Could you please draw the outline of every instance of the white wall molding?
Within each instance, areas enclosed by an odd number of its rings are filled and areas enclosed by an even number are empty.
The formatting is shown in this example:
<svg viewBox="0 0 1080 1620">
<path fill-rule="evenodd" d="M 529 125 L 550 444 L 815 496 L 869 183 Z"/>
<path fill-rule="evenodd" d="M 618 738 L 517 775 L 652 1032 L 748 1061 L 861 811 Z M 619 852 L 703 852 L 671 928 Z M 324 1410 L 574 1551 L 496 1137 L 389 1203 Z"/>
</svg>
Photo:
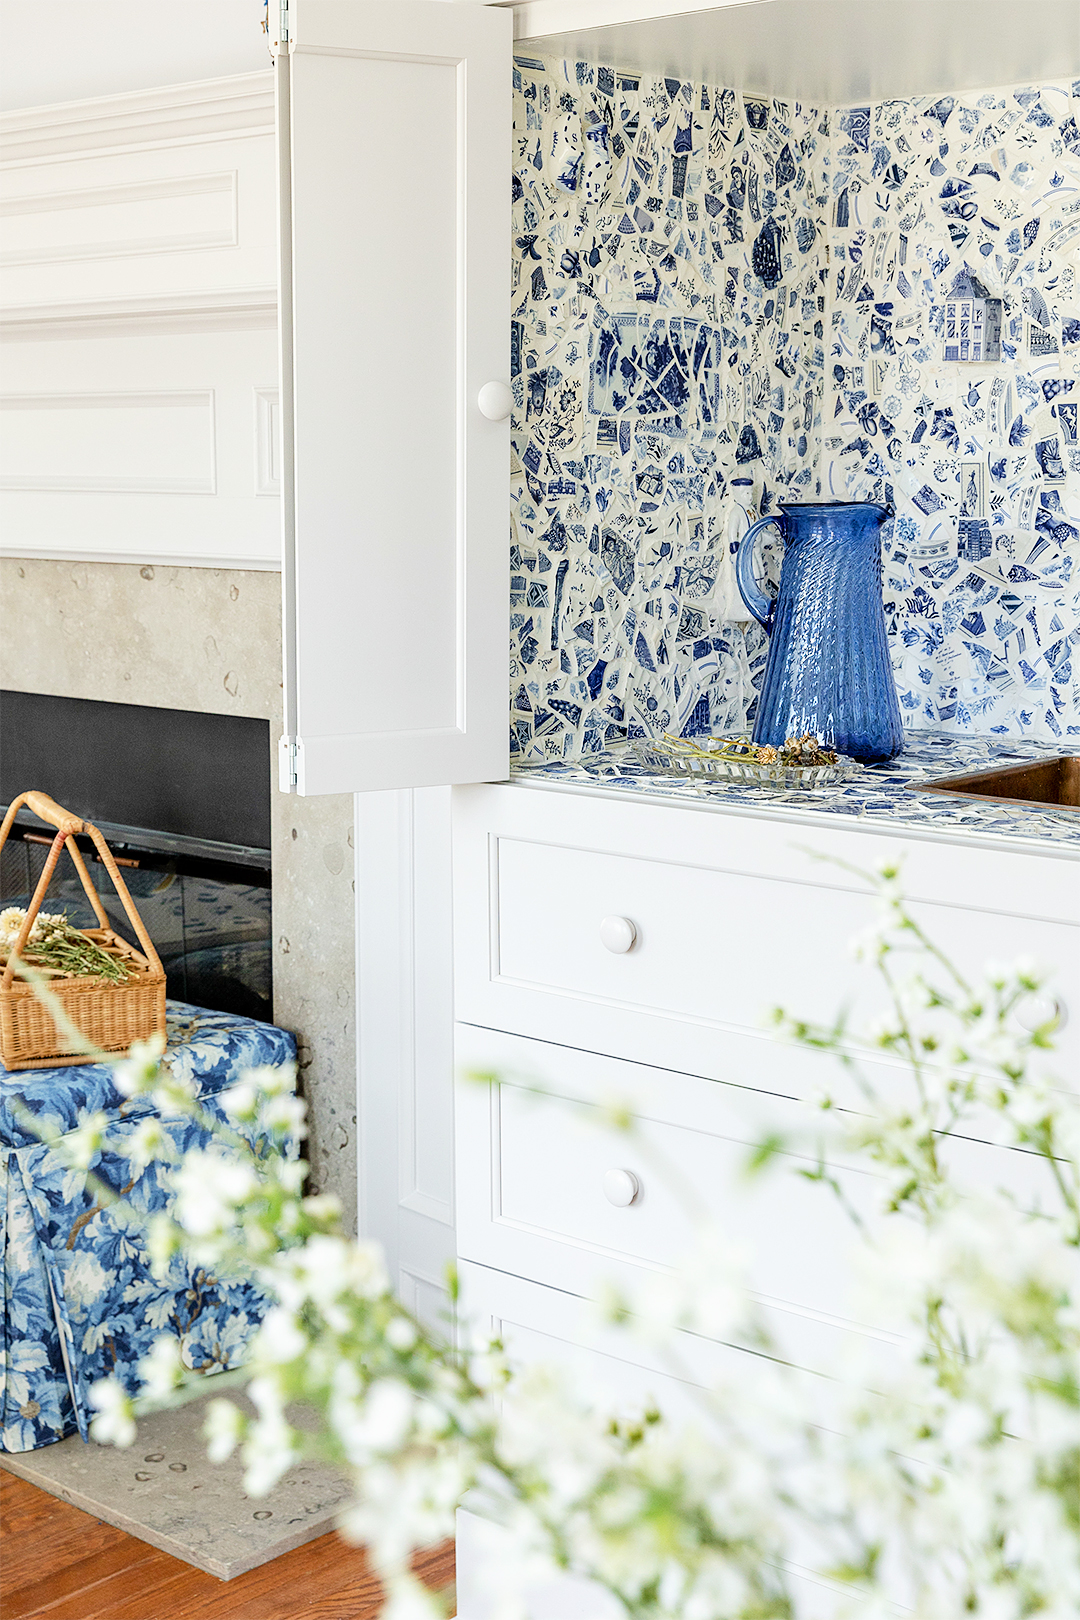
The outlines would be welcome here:
<svg viewBox="0 0 1080 1620">
<path fill-rule="evenodd" d="M 446 1263 L 454 1256 L 453 1181 L 452 917 L 450 891 L 450 789 L 358 793 L 356 800 L 357 1045 L 360 1233 L 383 1243 L 392 1275 L 409 1302 L 435 1301 Z"/>
<path fill-rule="evenodd" d="M 276 328 L 278 307 L 276 286 L 141 295 L 122 298 L 14 306 L 0 309 L 0 339 L 6 342 L 130 335 L 164 336 L 170 333 L 263 330 Z"/>
<path fill-rule="evenodd" d="M 0 200 L 0 218 L 5 219 L 5 247 L 0 253 L 0 267 L 63 263 L 238 246 L 237 173 L 233 171 L 185 175 L 10 197 Z"/>
<path fill-rule="evenodd" d="M 255 467 L 255 496 L 279 497 L 281 488 L 280 467 L 281 446 L 280 407 L 280 390 L 275 386 L 254 388 L 256 450 Z"/>
<path fill-rule="evenodd" d="M 273 422 L 261 423 L 252 391 L 275 377 L 278 309 L 273 73 L 269 70 L 28 109 L 0 116 L 5 265 L 0 337 L 4 343 L 5 429 L 0 484 L 0 523 L 6 556 L 267 569 L 280 568 L 280 527 L 274 489 Z"/>
<path fill-rule="evenodd" d="M 99 494 L 213 495 L 217 491 L 214 390 L 177 390 L 13 393 L 0 396 L 0 410 L 5 414 L 0 471 L 0 490 L 31 492 L 75 491 Z"/>
<path fill-rule="evenodd" d="M 275 296 L 271 291 L 237 311 L 234 294 L 217 294 L 210 305 L 185 293 L 155 312 L 155 298 L 137 300 L 122 315 L 82 310 L 82 320 L 46 320 L 24 335 L 73 341 L 12 342 L 4 347 L 4 389 L 10 408 L 2 410 L 1 462 L 7 488 L 0 489 L 0 543 L 7 556 L 268 569 L 280 568 L 280 524 L 277 500 L 255 494 L 257 450 L 253 387 L 270 383 L 276 367 Z M 217 330 L 248 324 L 259 330 Z"/>
<path fill-rule="evenodd" d="M 274 131 L 273 71 L 267 71 L 16 111 L 0 115 L 0 167 L 9 169 L 61 160 L 243 137 Z"/>
<path fill-rule="evenodd" d="M 441 1335 L 446 1335 L 449 1331 L 452 1303 L 445 1276 L 436 1276 L 402 1263 L 398 1275 L 398 1292 L 400 1300 L 411 1313 Z"/>
</svg>

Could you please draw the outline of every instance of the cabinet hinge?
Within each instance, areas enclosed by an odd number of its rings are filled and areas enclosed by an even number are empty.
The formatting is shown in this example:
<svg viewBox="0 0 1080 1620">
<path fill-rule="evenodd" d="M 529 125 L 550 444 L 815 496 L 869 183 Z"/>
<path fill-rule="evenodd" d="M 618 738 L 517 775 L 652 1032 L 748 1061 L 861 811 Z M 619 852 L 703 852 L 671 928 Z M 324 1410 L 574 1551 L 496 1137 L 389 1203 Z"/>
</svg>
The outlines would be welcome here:
<svg viewBox="0 0 1080 1620">
<path fill-rule="evenodd" d="M 298 762 L 299 746 L 297 740 L 283 736 L 279 743 L 279 787 L 282 792 L 294 791 L 298 784 Z"/>
<path fill-rule="evenodd" d="M 289 0 L 265 0 L 265 14 L 262 26 L 267 35 L 271 56 L 275 57 L 279 54 L 288 54 L 290 49 L 289 14 Z"/>
</svg>

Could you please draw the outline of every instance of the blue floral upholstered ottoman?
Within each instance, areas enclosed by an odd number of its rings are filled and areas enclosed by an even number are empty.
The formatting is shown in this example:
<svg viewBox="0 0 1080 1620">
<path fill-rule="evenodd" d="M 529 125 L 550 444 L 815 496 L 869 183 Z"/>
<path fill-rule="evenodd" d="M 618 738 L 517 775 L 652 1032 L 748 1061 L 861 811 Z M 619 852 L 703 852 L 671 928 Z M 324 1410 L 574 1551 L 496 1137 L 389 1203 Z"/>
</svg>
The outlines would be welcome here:
<svg viewBox="0 0 1080 1620">
<path fill-rule="evenodd" d="M 207 1372 L 239 1364 L 265 1309 L 262 1294 L 249 1282 L 218 1280 L 181 1258 L 174 1259 L 166 1281 L 153 1276 L 141 1231 L 97 1205 L 81 1174 L 66 1167 L 57 1151 L 38 1140 L 20 1119 L 18 1103 L 55 1130 L 74 1131 L 82 1114 L 102 1109 L 109 1117 L 109 1138 L 121 1141 L 155 1107 L 148 1098 L 125 1099 L 115 1087 L 109 1065 L 86 1065 L 10 1073 L 0 1066 L 0 1227 L 3 1237 L 3 1322 L 0 1340 L 0 1450 L 29 1451 L 77 1431 L 86 1439 L 91 1414 L 87 1392 L 96 1380 L 114 1372 L 132 1394 L 138 1389 L 137 1364 L 164 1331 L 181 1337 L 185 1363 Z M 166 1061 L 174 1073 L 191 1079 L 207 1112 L 225 1119 L 218 1098 L 246 1068 L 292 1064 L 296 1051 L 295 1038 L 284 1030 L 243 1017 L 168 1002 Z M 92 1166 L 140 1214 L 168 1207 L 167 1168 L 154 1162 L 137 1173 L 122 1155 L 105 1151 Z M 162 1123 L 178 1154 L 206 1143 L 206 1132 L 190 1120 L 169 1118 Z"/>
</svg>

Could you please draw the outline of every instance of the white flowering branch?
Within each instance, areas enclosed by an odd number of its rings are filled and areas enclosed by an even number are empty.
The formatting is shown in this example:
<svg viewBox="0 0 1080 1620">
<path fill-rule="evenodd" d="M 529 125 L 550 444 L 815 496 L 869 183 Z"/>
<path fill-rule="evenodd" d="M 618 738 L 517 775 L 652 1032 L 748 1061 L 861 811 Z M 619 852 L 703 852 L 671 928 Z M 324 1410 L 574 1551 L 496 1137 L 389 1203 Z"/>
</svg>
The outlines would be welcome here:
<svg viewBox="0 0 1080 1620">
<path fill-rule="evenodd" d="M 279 1146 L 303 1130 L 302 1108 L 280 1070 L 250 1073 L 221 1098 L 233 1127 L 200 1117 L 213 1140 L 172 1169 L 175 1205 L 152 1229 L 158 1264 L 181 1251 L 209 1268 L 249 1273 L 275 1301 L 251 1345 L 247 1373 L 254 1418 L 219 1398 L 207 1410 L 211 1457 L 241 1449 L 249 1493 L 267 1492 L 301 1456 L 317 1456 L 347 1471 L 353 1495 L 339 1522 L 344 1535 L 367 1544 L 396 1620 L 440 1610 L 408 1571 L 411 1554 L 451 1533 L 461 1499 L 502 1525 L 501 1612 L 514 1617 L 529 1573 L 554 1564 L 607 1590 L 633 1620 L 793 1620 L 805 1610 L 793 1569 L 812 1570 L 817 1614 L 884 1616 L 897 1600 L 922 1620 L 1071 1620 L 1080 1612 L 1080 1132 L 1076 1097 L 1041 1070 L 1053 1031 L 1024 1032 L 1014 1018 L 1023 999 L 1044 989 L 1044 975 L 1028 962 L 970 983 L 922 931 L 891 868 L 860 876 L 877 889 L 879 919 L 860 949 L 887 986 L 889 1012 L 872 1034 L 775 1014 L 781 1036 L 841 1063 L 850 1090 L 817 1098 L 830 1132 L 807 1175 L 845 1199 L 845 1163 L 869 1163 L 883 1191 L 875 1209 L 851 1211 L 864 1321 L 889 1321 L 892 1334 L 858 1335 L 831 1383 L 827 1422 L 804 1377 L 783 1363 L 723 1237 L 692 1207 L 699 1243 L 680 1265 L 602 1302 L 608 1327 L 644 1339 L 683 1383 L 696 1415 L 686 1424 L 659 1410 L 602 1412 L 553 1369 L 512 1370 L 500 1344 L 458 1344 L 426 1327 L 394 1299 L 378 1248 L 345 1237 L 333 1199 L 303 1196 L 303 1162 L 252 1146 L 261 1137 Z M 1032 1188 L 1023 1196 L 958 1182 L 951 1144 L 966 1133 L 1021 1150 Z M 704 1340 L 751 1347 L 724 1380 L 696 1390 L 684 1348 Z M 196 1117 L 197 1101 L 165 1089 L 152 1052 L 139 1053 L 122 1073 L 131 1090 Z M 114 1381 L 96 1387 L 98 1439 L 133 1440 L 134 1407 Z M 147 1368 L 150 1393 L 164 1400 L 182 1377 L 174 1342 L 161 1340 Z M 777 1171 L 783 1139 L 767 1137 L 747 1167 Z M 632 1110 L 619 1104 L 606 1111 L 609 1127 L 634 1132 Z"/>
</svg>

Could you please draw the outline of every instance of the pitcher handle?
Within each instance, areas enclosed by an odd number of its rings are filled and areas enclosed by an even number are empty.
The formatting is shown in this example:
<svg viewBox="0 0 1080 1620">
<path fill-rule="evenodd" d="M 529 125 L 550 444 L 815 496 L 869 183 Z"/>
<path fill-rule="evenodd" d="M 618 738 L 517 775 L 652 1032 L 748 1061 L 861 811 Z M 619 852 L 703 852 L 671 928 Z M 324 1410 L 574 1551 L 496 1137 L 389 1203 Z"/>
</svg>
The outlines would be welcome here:
<svg viewBox="0 0 1080 1620">
<path fill-rule="evenodd" d="M 753 568 L 754 541 L 759 533 L 771 525 L 780 526 L 781 518 L 775 515 L 762 518 L 750 526 L 739 545 L 736 560 L 736 578 L 739 590 L 745 604 L 753 616 L 769 632 L 775 613 L 775 602 L 760 589 L 754 577 Z"/>
</svg>

